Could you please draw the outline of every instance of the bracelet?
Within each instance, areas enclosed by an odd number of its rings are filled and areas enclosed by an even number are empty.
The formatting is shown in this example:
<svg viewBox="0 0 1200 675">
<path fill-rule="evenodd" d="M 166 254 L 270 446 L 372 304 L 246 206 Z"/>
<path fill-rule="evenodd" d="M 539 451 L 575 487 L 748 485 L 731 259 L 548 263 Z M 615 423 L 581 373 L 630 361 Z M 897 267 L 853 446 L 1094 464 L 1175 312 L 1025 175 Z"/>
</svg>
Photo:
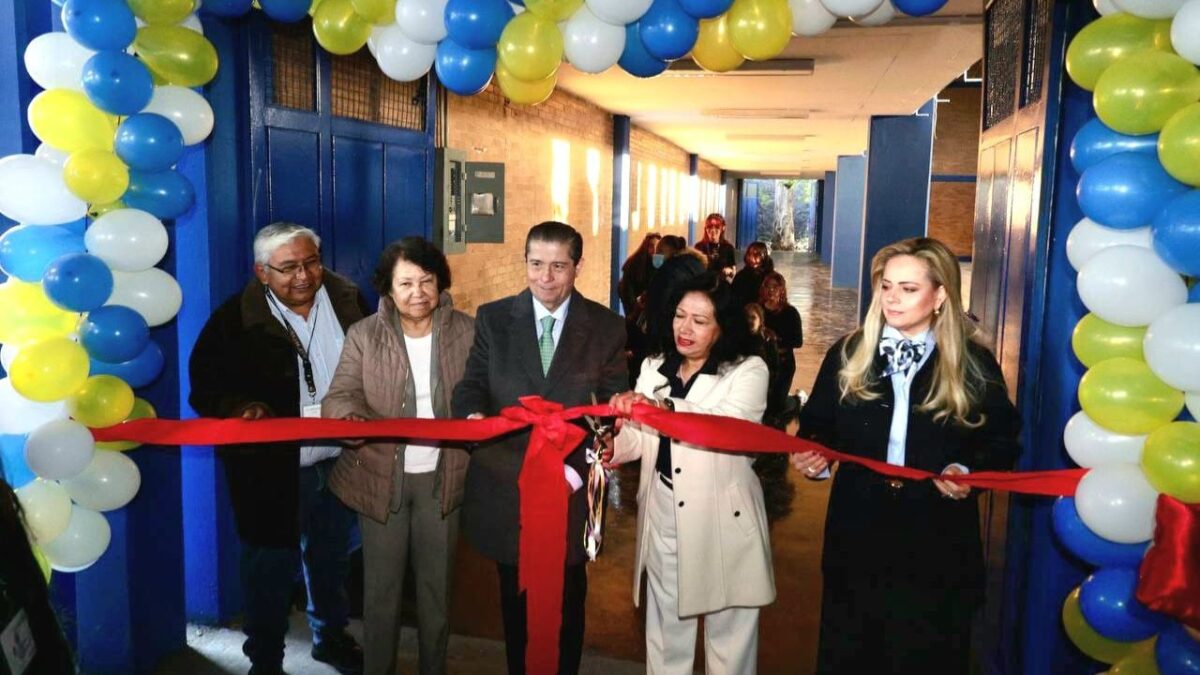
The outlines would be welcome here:
<svg viewBox="0 0 1200 675">
<path fill-rule="evenodd" d="M 676 408 L 672 399 L 668 397 L 656 397 L 656 401 L 660 407 L 669 411 L 674 412 Z"/>
</svg>

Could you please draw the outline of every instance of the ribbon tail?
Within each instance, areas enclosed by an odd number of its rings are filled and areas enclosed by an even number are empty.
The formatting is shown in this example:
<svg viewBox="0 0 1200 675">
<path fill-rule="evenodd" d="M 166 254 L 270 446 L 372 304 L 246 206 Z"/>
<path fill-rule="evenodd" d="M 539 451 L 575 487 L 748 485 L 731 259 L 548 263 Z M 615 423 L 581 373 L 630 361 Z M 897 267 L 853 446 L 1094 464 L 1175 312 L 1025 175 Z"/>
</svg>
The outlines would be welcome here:
<svg viewBox="0 0 1200 675">
<path fill-rule="evenodd" d="M 1140 569 L 1136 596 L 1139 601 L 1150 609 L 1170 616 L 1196 630 L 1200 630 L 1200 504 L 1186 504 L 1165 494 L 1160 494 L 1157 504 L 1153 545 L 1147 550 Z"/>
</svg>

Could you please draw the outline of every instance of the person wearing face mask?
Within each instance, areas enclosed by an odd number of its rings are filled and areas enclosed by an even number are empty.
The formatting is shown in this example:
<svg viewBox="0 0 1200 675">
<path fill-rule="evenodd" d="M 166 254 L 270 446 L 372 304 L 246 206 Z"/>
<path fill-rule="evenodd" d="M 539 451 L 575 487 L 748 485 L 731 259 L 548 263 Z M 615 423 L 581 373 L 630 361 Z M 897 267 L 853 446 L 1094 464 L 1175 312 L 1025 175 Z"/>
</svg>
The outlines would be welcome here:
<svg viewBox="0 0 1200 675">
<path fill-rule="evenodd" d="M 450 587 L 468 456 L 463 449 L 446 446 L 381 441 L 364 444 L 351 441 L 332 470 L 329 487 L 358 514 L 364 549 L 364 664 L 367 675 L 398 674 L 401 604 L 406 568 L 411 566 L 416 588 L 419 672 L 423 675 L 446 673 Z M 380 296 L 378 311 L 351 327 L 321 414 L 334 419 L 449 418 L 452 393 L 462 376 L 474 335 L 474 319 L 452 307 L 449 292 L 451 274 L 445 255 L 431 243 L 416 236 L 392 243 L 382 251 L 372 282 Z"/>
<path fill-rule="evenodd" d="M 732 280 L 736 268 L 735 251 L 733 245 L 724 239 L 726 227 L 726 219 L 718 213 L 710 213 L 704 220 L 704 234 L 702 240 L 695 245 L 696 249 L 706 257 L 708 270 L 719 273 L 727 282 Z"/>
<path fill-rule="evenodd" d="M 692 674 L 698 621 L 703 616 L 706 672 L 715 675 L 756 673 L 759 608 L 774 602 L 775 592 L 767 518 L 760 484 L 749 455 L 721 452 L 660 436 L 655 430 L 624 419 L 620 425 L 608 460 L 610 465 L 641 459 L 633 598 L 639 604 L 643 571 L 646 578 L 646 644 L 648 673 L 671 675 Z M 616 413 L 628 416 L 635 405 L 647 403 L 671 410 L 723 416 L 759 422 L 766 407 L 768 375 L 764 360 L 749 354 L 750 342 L 743 310 L 727 284 L 710 272 L 681 285 L 675 295 L 671 335 L 643 365 L 635 389 L 613 397 L 610 402 Z"/>
<path fill-rule="evenodd" d="M 760 289 L 766 275 L 774 271 L 774 264 L 771 258 L 766 244 L 762 242 L 754 242 L 748 246 L 744 255 L 744 267 L 733 277 L 732 286 L 735 294 L 743 305 L 758 302 Z"/>
<path fill-rule="evenodd" d="M 939 673 L 954 675 L 970 672 L 969 651 L 972 613 L 982 602 L 984 573 L 976 492 L 954 479 L 971 471 L 1009 469 L 1019 453 L 1019 416 L 1007 396 L 1003 375 L 993 355 L 975 340 L 974 327 L 962 313 L 958 261 L 943 243 L 929 238 L 911 238 L 885 247 L 874 256 L 871 267 L 872 299 L 862 326 L 829 349 L 800 417 L 799 435 L 841 452 L 942 474 L 940 480 L 912 482 L 887 478 L 855 465 L 842 465 L 833 477 L 822 553 L 823 591 L 817 673 Z M 792 455 L 793 466 L 814 481 L 830 476 L 828 463 L 815 452 Z"/>
<path fill-rule="evenodd" d="M 670 310 L 668 303 L 674 291 L 682 284 L 700 275 L 706 270 L 707 259 L 696 250 L 686 246 L 686 240 L 676 235 L 667 235 L 662 238 L 657 247 L 657 255 L 663 256 L 663 261 L 651 279 L 645 295 L 645 303 L 643 330 L 650 345 L 656 345 L 669 335 L 670 327 Z"/>
<path fill-rule="evenodd" d="M 654 264 L 654 257 L 658 243 L 662 238 L 659 233 L 647 233 L 638 249 L 623 263 L 621 276 L 618 286 L 618 292 L 625 316 L 629 318 L 637 313 L 637 300 L 645 291 L 654 272 L 662 263 Z"/>
</svg>

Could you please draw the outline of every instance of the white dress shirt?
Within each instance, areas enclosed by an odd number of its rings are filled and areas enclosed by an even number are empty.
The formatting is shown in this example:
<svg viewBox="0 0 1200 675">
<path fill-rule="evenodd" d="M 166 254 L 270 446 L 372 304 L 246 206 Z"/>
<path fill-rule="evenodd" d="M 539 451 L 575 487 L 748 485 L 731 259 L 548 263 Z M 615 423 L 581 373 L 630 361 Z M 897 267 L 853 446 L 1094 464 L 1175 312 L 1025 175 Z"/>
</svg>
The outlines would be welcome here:
<svg viewBox="0 0 1200 675">
<path fill-rule="evenodd" d="M 555 320 L 551 330 L 552 338 L 556 350 L 560 339 L 571 299 L 569 295 L 552 313 L 534 297 L 532 301 L 534 312 L 536 334 L 540 343 L 543 333 L 542 320 L 547 316 L 553 316 Z M 570 465 L 564 464 L 564 473 L 574 492 L 583 486 L 583 480 Z"/>
</svg>

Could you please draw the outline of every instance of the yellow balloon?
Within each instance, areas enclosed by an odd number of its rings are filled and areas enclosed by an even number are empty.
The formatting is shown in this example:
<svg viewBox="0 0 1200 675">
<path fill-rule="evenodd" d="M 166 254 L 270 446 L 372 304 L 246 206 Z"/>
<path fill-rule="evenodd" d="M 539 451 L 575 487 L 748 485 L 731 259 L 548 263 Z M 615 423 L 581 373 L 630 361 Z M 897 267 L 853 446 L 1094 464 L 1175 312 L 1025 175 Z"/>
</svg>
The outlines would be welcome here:
<svg viewBox="0 0 1200 675">
<path fill-rule="evenodd" d="M 1155 654 L 1155 637 L 1137 644 L 1128 654 L 1124 656 L 1109 669 L 1108 675 L 1160 675 Z"/>
<path fill-rule="evenodd" d="M 104 150 L 92 148 L 72 153 L 65 163 L 63 171 L 64 182 L 70 191 L 81 199 L 89 203 L 109 204 L 117 200 L 125 193 L 129 185 L 129 169 L 114 153 Z"/>
<path fill-rule="evenodd" d="M 497 61 L 495 76 L 503 94 L 512 102 L 527 105 L 534 105 L 545 101 L 553 92 L 556 86 L 557 76 L 553 74 L 540 80 L 527 81 L 516 78 L 508 68 L 501 61 Z"/>
<path fill-rule="evenodd" d="M 152 419 L 157 417 L 156 411 L 152 405 L 144 399 L 140 398 L 135 398 L 133 408 L 124 421 L 129 421 L 137 419 Z M 100 442 L 96 443 L 96 447 L 100 449 L 116 451 L 126 451 L 134 449 L 141 446 L 141 443 L 129 441 L 113 441 L 111 442 Z"/>
<path fill-rule="evenodd" d="M 52 575 L 52 569 L 49 561 L 39 547 L 31 539 L 30 544 L 31 550 L 42 574 L 46 582 L 49 583 Z"/>
<path fill-rule="evenodd" d="M 732 45 L 746 58 L 752 60 L 768 60 L 780 54 L 791 40 L 792 18 L 791 11 L 786 0 L 735 0 L 727 14 Z"/>
<path fill-rule="evenodd" d="M 1144 446 L 1141 464 L 1149 482 L 1159 491 L 1187 503 L 1200 503 L 1200 425 L 1195 422 L 1174 422 L 1159 428 L 1149 435 Z"/>
<path fill-rule="evenodd" d="M 555 22 L 529 11 L 518 15 L 506 24 L 498 43 L 498 66 L 502 63 L 514 78 L 527 82 L 541 81 L 555 74 L 563 58 L 564 44 L 562 36 Z"/>
<path fill-rule="evenodd" d="M 1083 365 L 1089 368 L 1107 359 L 1123 356 L 1143 360 L 1142 342 L 1146 332 L 1146 327 L 1128 327 L 1120 326 L 1105 321 L 1094 314 L 1088 313 L 1075 327 L 1072 337 L 1072 345 L 1074 353 Z"/>
<path fill-rule="evenodd" d="M 113 375 L 97 375 L 88 378 L 82 387 L 67 399 L 67 409 L 71 417 L 88 427 L 97 428 L 112 426 L 126 419 L 132 410 L 134 403 L 134 393 L 125 381 Z"/>
<path fill-rule="evenodd" d="M 1121 434 L 1134 435 L 1147 434 L 1175 419 L 1184 407 L 1184 393 L 1171 387 L 1158 378 L 1144 361 L 1125 357 L 1117 357 L 1100 362 L 1085 373 L 1079 382 L 1078 395 L 1081 406 L 1090 418 L 1103 427 Z"/>
<path fill-rule="evenodd" d="M 45 294 L 40 283 L 26 283 L 12 278 L 0 285 L 0 343 L 12 343 L 16 345 L 25 345 L 50 338 L 67 336 L 75 330 L 79 315 L 62 309 L 53 304 Z"/>
<path fill-rule="evenodd" d="M 1171 117 L 1185 107 L 1200 100 L 1200 74 L 1195 66 L 1176 54 L 1153 50 L 1143 50 L 1120 59 L 1107 68 L 1098 79 L 1093 98 L 1097 115 L 1105 125 L 1116 131 L 1127 134 L 1146 134 L 1160 131 Z"/>
<path fill-rule="evenodd" d="M 83 93 L 64 89 L 51 89 L 38 94 L 31 102 L 28 109 L 28 118 L 32 131 L 42 141 L 55 148 L 70 153 L 91 148 L 112 150 L 116 126 L 115 118 L 96 108 Z"/>
<path fill-rule="evenodd" d="M 1158 156 L 1166 171 L 1176 179 L 1190 185 L 1200 187 L 1200 103 L 1193 103 L 1176 112 L 1167 122 L 1163 128 L 1158 141 Z"/>
<path fill-rule="evenodd" d="M 353 54 L 364 46 L 371 33 L 372 24 L 357 14 L 351 0 L 323 0 L 313 15 L 313 32 L 319 44 L 328 52 L 339 55 Z"/>
<path fill-rule="evenodd" d="M 1168 52 L 1172 51 L 1170 37 L 1171 20 L 1150 20 L 1123 13 L 1116 13 L 1095 20 L 1082 29 L 1071 41 L 1066 54 L 1066 68 L 1071 79 L 1084 90 L 1093 91 L 1100 76 L 1109 66 L 1124 56 L 1146 49 L 1155 49 Z"/>
<path fill-rule="evenodd" d="M 1120 642 L 1103 637 L 1086 623 L 1079 606 L 1080 589 L 1076 587 L 1067 597 L 1062 608 L 1062 621 L 1066 632 L 1072 643 L 1088 656 L 1098 661 L 1111 664 L 1116 662 L 1140 646 L 1151 641 L 1135 642 Z"/>
<path fill-rule="evenodd" d="M 177 24 L 181 22 L 195 10 L 195 0 L 125 0 L 129 7 L 134 14 L 148 24 Z"/>
<path fill-rule="evenodd" d="M 371 24 L 386 25 L 394 22 L 396 18 L 395 12 L 396 0 L 351 0 L 354 11 Z"/>
<path fill-rule="evenodd" d="M 583 0 L 525 0 L 525 7 L 536 16 L 556 23 L 570 18 L 583 4 Z"/>
<path fill-rule="evenodd" d="M 50 402 L 65 399 L 82 387 L 88 376 L 90 365 L 87 353 L 82 346 L 65 337 L 55 337 L 23 346 L 11 364 L 10 380 L 15 390 L 24 397 L 33 401 Z"/>
<path fill-rule="evenodd" d="M 109 203 L 101 204 L 94 203 L 89 205 L 88 217 L 94 220 L 110 211 L 127 208 L 123 201 L 118 200 Z"/>
<path fill-rule="evenodd" d="M 207 84 L 215 77 L 218 67 L 218 57 L 215 48 L 204 35 L 186 28 L 174 25 L 148 25 L 139 29 L 133 45 L 135 52 L 159 82 L 186 87 L 197 87 Z"/>
<path fill-rule="evenodd" d="M 692 58 L 702 68 L 707 71 L 721 73 L 734 70 L 744 62 L 745 58 L 732 44 L 727 13 L 712 19 L 705 19 L 700 21 L 698 38 L 692 50 Z"/>
</svg>

